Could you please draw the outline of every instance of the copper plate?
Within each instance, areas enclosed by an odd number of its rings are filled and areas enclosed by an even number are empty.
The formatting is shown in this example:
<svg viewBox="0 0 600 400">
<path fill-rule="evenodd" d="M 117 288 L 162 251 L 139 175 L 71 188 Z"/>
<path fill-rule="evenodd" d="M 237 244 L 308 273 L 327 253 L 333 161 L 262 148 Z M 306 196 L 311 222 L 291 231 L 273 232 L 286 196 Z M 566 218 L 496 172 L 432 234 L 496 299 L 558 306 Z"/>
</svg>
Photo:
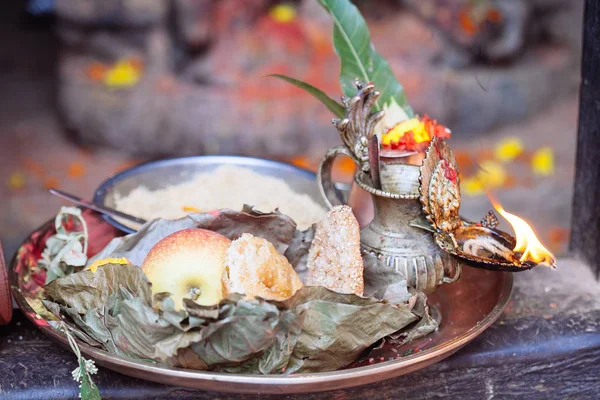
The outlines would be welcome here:
<svg viewBox="0 0 600 400">
<path fill-rule="evenodd" d="M 83 353 L 103 367 L 134 377 L 166 384 L 222 392 L 247 393 L 269 393 L 276 394 L 325 391 L 363 385 L 403 375 L 433 364 L 451 355 L 479 335 L 500 316 L 510 297 L 512 286 L 512 274 L 464 267 L 463 275 L 458 282 L 450 285 L 443 285 L 435 294 L 430 296 L 430 302 L 441 315 L 442 321 L 439 330 L 426 337 L 394 351 L 393 355 L 390 348 L 382 348 L 380 356 L 386 360 L 399 354 L 411 354 L 406 356 L 370 365 L 367 359 L 357 363 L 353 367 L 333 372 L 290 375 L 275 375 L 263 376 L 220 373 L 171 368 L 116 356 L 81 343 L 79 345 Z M 66 337 L 49 326 L 31 307 L 22 292 L 23 287 L 15 268 L 20 258 L 17 252 L 9 267 L 9 275 L 13 297 L 24 314 L 40 329 L 53 340 L 67 347 Z M 53 222 L 49 221 L 33 233 L 26 241 L 30 240 L 33 235 L 42 233 L 52 228 Z M 100 224 L 108 224 L 101 220 Z"/>
</svg>

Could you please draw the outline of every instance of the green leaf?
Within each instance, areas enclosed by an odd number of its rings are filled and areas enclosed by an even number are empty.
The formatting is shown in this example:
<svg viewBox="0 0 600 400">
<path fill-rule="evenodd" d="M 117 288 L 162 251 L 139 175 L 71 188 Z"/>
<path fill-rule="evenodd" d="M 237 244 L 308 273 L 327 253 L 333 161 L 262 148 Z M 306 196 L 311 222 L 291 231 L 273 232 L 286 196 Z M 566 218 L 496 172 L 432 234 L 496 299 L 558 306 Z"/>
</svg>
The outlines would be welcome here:
<svg viewBox="0 0 600 400">
<path fill-rule="evenodd" d="M 267 77 L 275 77 L 283 80 L 294 85 L 295 86 L 301 88 L 314 97 L 327 107 L 336 117 L 340 118 L 344 118 L 345 110 L 344 106 L 334 100 L 328 96 L 321 90 L 307 83 L 284 75 L 278 74 L 271 74 Z"/>
<path fill-rule="evenodd" d="M 103 307 L 107 304 L 110 296 L 119 289 L 125 289 L 136 296 L 142 298 L 145 302 L 150 303 L 151 295 L 150 284 L 145 276 L 138 272 L 139 268 L 128 264 L 108 264 L 103 268 L 98 268 L 95 273 L 88 269 L 53 281 L 44 287 L 46 296 L 59 304 L 68 304 L 80 314 L 84 314 L 90 309 Z"/>
<path fill-rule="evenodd" d="M 76 271 L 80 267 L 84 266 L 87 260 L 87 250 L 88 240 L 87 225 L 84 219 L 81 215 L 81 210 L 73 207 L 62 207 L 60 211 L 55 218 L 55 225 L 56 233 L 47 239 L 45 246 L 40 259 L 38 261 L 37 267 L 46 271 L 46 284 L 57 278 L 66 276 Z M 82 230 L 67 230 L 64 223 L 71 218 L 78 222 Z"/>
<path fill-rule="evenodd" d="M 305 286 L 291 298 L 283 303 L 303 318 L 302 329 L 285 373 L 307 373 L 336 370 L 346 366 L 352 362 L 364 351 L 380 339 L 408 326 L 419 319 L 405 304 L 393 304 L 373 298 L 363 298 L 353 295 L 335 293 L 323 287 L 309 287 Z"/>
<path fill-rule="evenodd" d="M 100 392 L 98 387 L 91 379 L 88 373 L 83 373 L 81 383 L 80 394 L 81 400 L 101 400 Z M 80 357 L 79 366 L 82 371 L 85 370 L 85 363 L 83 358 Z"/>
<path fill-rule="evenodd" d="M 384 104 L 390 105 L 394 101 L 402 108 L 409 117 L 413 117 L 413 110 L 408 104 L 403 87 L 395 78 L 389 64 L 375 49 L 371 41 L 371 37 L 366 22 L 357 8 L 348 0 L 318 0 L 331 16 L 334 22 L 333 40 L 335 49 L 340 58 L 341 66 L 340 83 L 345 96 L 351 97 L 355 95 L 357 90 L 353 80 L 357 78 L 366 82 L 372 82 L 382 94 L 374 106 L 377 111 L 382 110 Z"/>
<path fill-rule="evenodd" d="M 219 366 L 226 371 L 244 370 L 248 373 L 272 374 L 281 372 L 286 367 L 302 329 L 302 318 L 298 317 L 293 310 L 281 310 L 273 304 L 262 300 L 242 300 L 226 305 L 221 304 L 219 320 L 212 322 L 205 326 L 202 332 L 204 340 L 198 342 L 191 345 L 191 349 L 204 361 L 210 366 Z"/>
<path fill-rule="evenodd" d="M 61 331 L 67 336 L 67 339 L 72 350 L 76 356 L 78 361 L 78 368 L 71 373 L 76 382 L 80 383 L 80 393 L 79 397 L 83 400 L 101 400 L 100 392 L 98 386 L 94 384 L 91 378 L 91 374 L 95 374 L 98 371 L 93 361 L 85 359 L 82 355 L 78 345 L 74 337 L 71 335 L 70 330 L 66 323 L 61 321 L 57 327 Z"/>
</svg>

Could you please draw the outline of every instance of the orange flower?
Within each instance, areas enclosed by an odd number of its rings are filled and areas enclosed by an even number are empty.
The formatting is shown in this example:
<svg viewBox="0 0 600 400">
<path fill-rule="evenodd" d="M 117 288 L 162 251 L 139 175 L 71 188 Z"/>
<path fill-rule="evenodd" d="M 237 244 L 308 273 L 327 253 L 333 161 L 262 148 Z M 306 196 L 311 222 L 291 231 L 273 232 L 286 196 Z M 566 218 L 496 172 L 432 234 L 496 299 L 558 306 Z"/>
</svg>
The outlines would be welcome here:
<svg viewBox="0 0 600 400">
<path fill-rule="evenodd" d="M 103 80 L 105 76 L 108 69 L 104 64 L 97 62 L 92 62 L 88 67 L 86 73 L 89 79 L 93 80 L 94 81 L 99 81 Z"/>
<path fill-rule="evenodd" d="M 144 69 L 144 62 L 141 58 L 137 57 L 131 57 L 131 58 L 127 60 L 130 64 L 133 69 L 139 72 L 142 72 Z"/>
<path fill-rule="evenodd" d="M 48 177 L 44 179 L 43 185 L 45 189 L 48 189 L 55 188 L 59 187 L 59 181 L 54 177 Z"/>
<path fill-rule="evenodd" d="M 85 167 L 82 163 L 78 162 L 74 162 L 69 165 L 68 170 L 68 176 L 71 178 L 79 178 L 85 174 Z"/>
<path fill-rule="evenodd" d="M 438 123 L 436 119 L 432 119 L 427 115 L 425 114 L 422 119 L 422 121 L 431 138 L 438 137 L 443 139 L 447 139 L 451 137 L 451 131 L 444 126 Z"/>
<path fill-rule="evenodd" d="M 477 33 L 478 29 L 477 23 L 474 20 L 473 16 L 471 12 L 467 10 L 461 10 L 459 14 L 459 22 L 460 26 L 464 32 L 468 35 L 474 35 Z"/>
<path fill-rule="evenodd" d="M 472 169 L 475 164 L 475 162 L 471 155 L 468 151 L 462 150 L 456 150 L 454 152 L 457 163 L 461 171 L 466 171 Z"/>
<path fill-rule="evenodd" d="M 503 21 L 503 15 L 501 11 L 499 9 L 492 7 L 487 13 L 487 20 L 493 23 L 499 23 Z"/>
</svg>

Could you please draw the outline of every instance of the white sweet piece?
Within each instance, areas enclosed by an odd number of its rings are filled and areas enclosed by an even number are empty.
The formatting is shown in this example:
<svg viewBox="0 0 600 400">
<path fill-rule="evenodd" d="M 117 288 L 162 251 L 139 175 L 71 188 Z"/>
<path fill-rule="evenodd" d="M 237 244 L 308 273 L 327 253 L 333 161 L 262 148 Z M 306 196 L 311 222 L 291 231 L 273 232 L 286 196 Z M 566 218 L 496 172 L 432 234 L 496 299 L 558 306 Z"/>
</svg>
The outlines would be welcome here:
<svg viewBox="0 0 600 400">
<path fill-rule="evenodd" d="M 238 239 L 233 241 L 227 252 L 226 263 L 226 268 L 223 275 L 223 285 L 228 293 L 237 293 L 244 294 L 248 297 L 258 297 L 268 300 L 282 301 L 287 299 L 303 286 L 299 277 L 285 256 L 278 253 L 272 243 L 264 239 L 245 233 Z"/>
<path fill-rule="evenodd" d="M 360 227 L 349 206 L 338 206 L 333 208 L 317 226 L 315 235 L 310 249 L 307 263 L 308 273 L 306 280 L 306 286 L 323 286 L 338 293 L 362 295 L 364 290 L 363 272 L 364 268 L 360 248 Z"/>
</svg>

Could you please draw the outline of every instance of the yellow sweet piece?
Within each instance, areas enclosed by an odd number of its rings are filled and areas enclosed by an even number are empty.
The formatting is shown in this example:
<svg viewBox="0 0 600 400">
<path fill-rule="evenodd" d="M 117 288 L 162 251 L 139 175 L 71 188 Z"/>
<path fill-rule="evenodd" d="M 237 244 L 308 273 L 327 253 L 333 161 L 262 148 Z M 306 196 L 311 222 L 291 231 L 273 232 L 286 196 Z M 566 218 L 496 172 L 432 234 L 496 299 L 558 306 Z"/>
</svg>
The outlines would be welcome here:
<svg viewBox="0 0 600 400">
<path fill-rule="evenodd" d="M 532 169 L 535 175 L 548 176 L 553 174 L 554 170 L 554 152 L 552 148 L 548 147 L 542 147 L 535 152 L 532 157 L 531 162 Z"/>
<path fill-rule="evenodd" d="M 495 147 L 494 152 L 496 159 L 502 162 L 506 162 L 511 161 L 520 155 L 524 151 L 524 146 L 522 142 L 519 138 L 515 137 L 509 137 L 504 139 Z"/>
<path fill-rule="evenodd" d="M 120 264 L 124 265 L 127 264 L 131 264 L 129 260 L 126 258 L 105 258 L 107 259 L 103 259 L 97 260 L 89 266 L 84 269 L 86 270 L 90 270 L 94 273 L 95 273 L 98 267 L 109 264 Z"/>
</svg>

